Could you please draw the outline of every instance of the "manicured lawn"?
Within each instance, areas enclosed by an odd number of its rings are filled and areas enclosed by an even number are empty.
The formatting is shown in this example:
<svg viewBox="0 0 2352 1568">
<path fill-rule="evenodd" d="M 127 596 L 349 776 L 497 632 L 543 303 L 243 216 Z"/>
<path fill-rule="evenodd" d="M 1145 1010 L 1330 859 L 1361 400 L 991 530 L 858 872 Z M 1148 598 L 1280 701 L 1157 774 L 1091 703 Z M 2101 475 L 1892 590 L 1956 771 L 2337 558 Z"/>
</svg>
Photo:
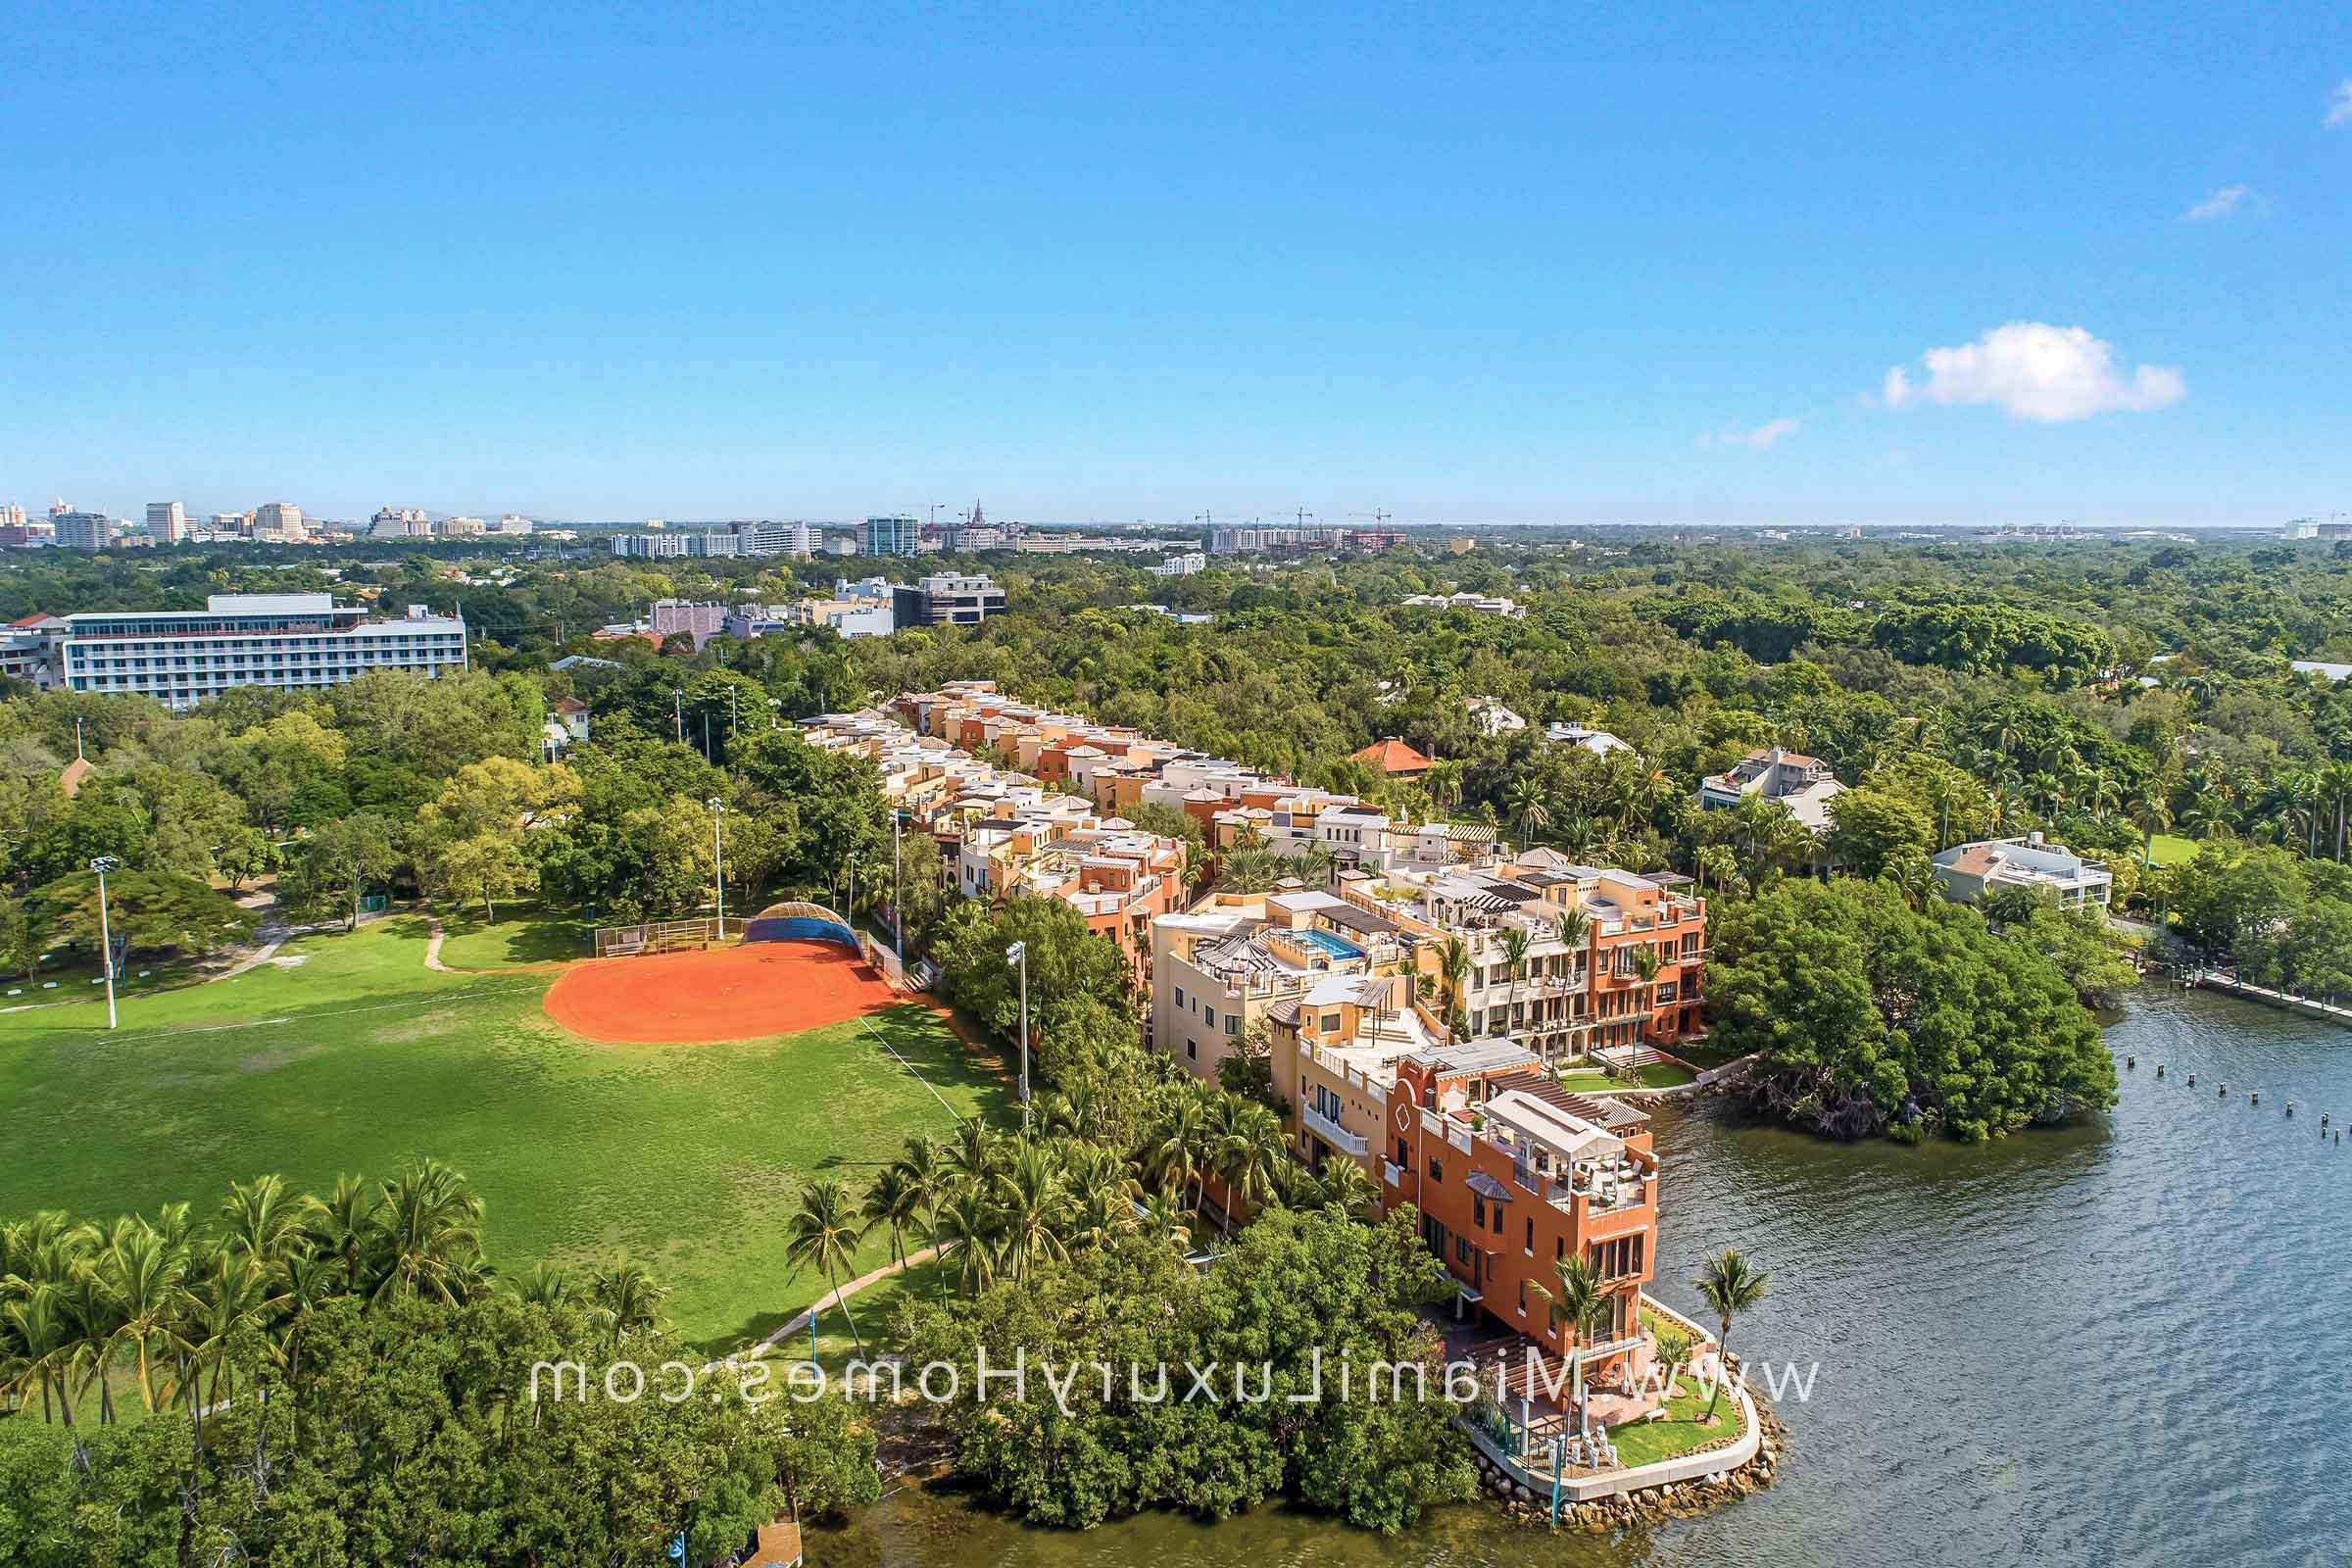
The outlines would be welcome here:
<svg viewBox="0 0 2352 1568">
<path fill-rule="evenodd" d="M 1597 1068 L 1576 1069 L 1562 1072 L 1558 1080 L 1563 1088 L 1575 1093 L 1604 1093 L 1610 1090 L 1636 1086 L 1650 1089 L 1677 1087 L 1694 1081 L 1695 1074 L 1675 1063 L 1660 1061 L 1646 1064 L 1637 1069 L 1634 1075 L 1635 1084 L 1630 1085 L 1622 1078 Z"/>
<path fill-rule="evenodd" d="M 793 1272 L 784 1256 L 784 1222 L 804 1183 L 830 1175 L 858 1190 L 911 1133 L 949 1131 L 955 1113 L 1006 1117 L 1007 1090 L 921 1004 L 795 1036 L 704 1047 L 618 1047 L 578 1040 L 547 1019 L 539 1003 L 554 974 L 445 975 L 422 968 L 423 921 L 397 916 L 349 933 L 305 937 L 244 976 L 125 999 L 120 1032 L 105 1032 L 103 1004 L 86 1000 L 0 1015 L 0 1217 L 51 1206 L 101 1217 L 183 1199 L 208 1211 L 231 1181 L 276 1171 L 298 1188 L 325 1192 L 339 1173 L 388 1176 L 413 1157 L 434 1154 L 466 1174 L 485 1200 L 491 1261 L 514 1273 L 542 1258 L 589 1264 L 624 1247 L 672 1288 L 667 1312 L 697 1346 L 724 1350 L 768 1331 L 825 1292 L 820 1278 Z M 856 1273 L 887 1262 L 890 1244 L 878 1236 L 861 1248 Z M 876 1041 L 879 1032 L 942 1094 L 945 1106 Z"/>
<path fill-rule="evenodd" d="M 455 968 L 483 970 L 568 961 L 589 956 L 589 929 L 566 912 L 544 913 L 536 905 L 518 903 L 501 907 L 496 923 L 484 923 L 478 906 L 461 911 L 439 909 L 446 933 L 441 958 Z"/>
<path fill-rule="evenodd" d="M 1677 1381 L 1676 1392 L 1667 1401 L 1667 1416 L 1661 1420 L 1633 1422 L 1611 1429 L 1609 1436 L 1624 1465 L 1630 1467 L 1661 1461 L 1740 1434 L 1744 1422 L 1733 1391 L 1726 1389 L 1712 1424 L 1702 1422 L 1709 1396 L 1686 1370 Z"/>
<path fill-rule="evenodd" d="M 2156 834 L 2147 850 L 2155 865 L 2166 866 L 2183 863 L 2194 858 L 2201 847 L 2198 841 L 2172 834 Z"/>
<path fill-rule="evenodd" d="M 1736 1059 L 1740 1053 L 1734 1048 L 1716 1045 L 1706 1039 L 1678 1041 L 1672 1048 L 1674 1054 L 1703 1069 L 1710 1069 Z"/>
</svg>

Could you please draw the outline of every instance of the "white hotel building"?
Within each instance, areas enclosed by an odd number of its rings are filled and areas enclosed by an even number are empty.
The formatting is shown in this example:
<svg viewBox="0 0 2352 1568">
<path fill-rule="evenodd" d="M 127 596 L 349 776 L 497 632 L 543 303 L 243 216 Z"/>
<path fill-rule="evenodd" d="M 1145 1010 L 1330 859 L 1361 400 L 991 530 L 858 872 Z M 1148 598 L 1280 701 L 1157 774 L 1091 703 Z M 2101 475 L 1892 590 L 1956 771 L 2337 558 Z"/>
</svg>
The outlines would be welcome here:
<svg viewBox="0 0 2352 1568">
<path fill-rule="evenodd" d="M 463 617 L 437 614 L 414 605 L 404 619 L 376 619 L 363 607 L 337 607 L 329 594 L 210 595 L 206 612 L 96 612 L 67 615 L 53 637 L 49 666 L 56 684 L 74 691 L 149 695 L 182 709 L 233 687 L 254 685 L 298 690 L 333 687 L 373 669 L 416 669 L 428 674 L 468 664 Z"/>
</svg>

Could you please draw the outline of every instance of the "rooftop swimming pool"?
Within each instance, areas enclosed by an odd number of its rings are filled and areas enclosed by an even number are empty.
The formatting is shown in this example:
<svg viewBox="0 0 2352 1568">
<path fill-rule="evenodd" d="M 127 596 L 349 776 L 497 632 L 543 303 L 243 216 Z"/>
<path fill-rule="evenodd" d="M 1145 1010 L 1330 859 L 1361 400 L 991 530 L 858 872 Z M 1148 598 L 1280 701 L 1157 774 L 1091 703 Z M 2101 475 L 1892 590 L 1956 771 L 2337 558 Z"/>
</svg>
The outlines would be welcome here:
<svg viewBox="0 0 2352 1568">
<path fill-rule="evenodd" d="M 1298 933 L 1302 939 L 1335 957 L 1346 959 L 1356 959 L 1364 956 L 1364 950 L 1330 932 L 1318 929 L 1309 929 Z"/>
</svg>

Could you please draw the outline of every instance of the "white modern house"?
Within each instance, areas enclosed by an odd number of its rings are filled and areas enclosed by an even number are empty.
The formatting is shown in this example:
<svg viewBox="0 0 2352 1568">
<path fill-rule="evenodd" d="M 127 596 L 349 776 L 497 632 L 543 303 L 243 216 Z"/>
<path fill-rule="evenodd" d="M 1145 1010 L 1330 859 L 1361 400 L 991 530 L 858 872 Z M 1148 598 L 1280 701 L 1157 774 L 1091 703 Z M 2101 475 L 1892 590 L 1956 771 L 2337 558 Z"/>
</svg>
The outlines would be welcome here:
<svg viewBox="0 0 2352 1568">
<path fill-rule="evenodd" d="M 1975 904 L 1992 893 L 2005 889 L 2047 890 L 2062 907 L 2109 906 L 2114 881 L 2106 865 L 2086 859 L 2063 846 L 2047 843 L 2038 831 L 2024 837 L 1973 842 L 1952 847 L 1933 856 L 1934 870 L 1945 896 L 1956 902 Z"/>
<path fill-rule="evenodd" d="M 1737 807 L 1743 796 L 1756 795 L 1784 806 L 1804 826 L 1818 836 L 1829 827 L 1828 803 L 1844 789 L 1826 762 L 1777 748 L 1755 750 L 1725 772 L 1703 778 L 1696 801 L 1702 809 L 1727 809 Z"/>
</svg>

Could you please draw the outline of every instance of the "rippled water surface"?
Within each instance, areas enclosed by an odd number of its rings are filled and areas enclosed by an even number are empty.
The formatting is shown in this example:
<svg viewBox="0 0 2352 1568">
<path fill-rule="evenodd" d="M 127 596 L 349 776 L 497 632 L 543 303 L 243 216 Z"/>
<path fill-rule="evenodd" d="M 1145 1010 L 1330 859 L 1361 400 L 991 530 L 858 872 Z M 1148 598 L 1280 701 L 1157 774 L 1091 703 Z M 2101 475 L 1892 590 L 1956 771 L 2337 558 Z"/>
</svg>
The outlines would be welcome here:
<svg viewBox="0 0 2352 1568">
<path fill-rule="evenodd" d="M 1666 1220 L 1657 1295 L 1690 1311 L 1699 1306 L 1687 1282 L 1704 1249 L 1734 1243 L 1775 1273 L 1773 1297 L 1733 1337 L 1752 1358 L 1821 1363 L 1811 1400 L 1783 1399 L 1791 1447 L 1780 1486 L 1736 1507 L 1617 1542 L 1518 1531 L 1480 1507 L 1449 1510 L 1407 1539 L 1386 1542 L 1280 1509 L 1213 1526 L 1151 1517 L 1077 1536 L 1028 1531 L 920 1492 L 898 1494 L 850 1528 L 811 1539 L 811 1565 L 1145 1565 L 1765 1564 L 2334 1564 L 2352 1561 L 2352 1403 L 2336 1364 L 2352 1344 L 2346 1195 L 2352 1192 L 2352 1151 L 2319 1135 L 2319 1111 L 2352 1116 L 2352 1031 L 2222 999 L 2149 989 L 2107 1034 L 2118 1060 L 2136 1054 L 2113 1116 L 2086 1126 L 2021 1136 L 1985 1150 L 1829 1145 L 1707 1112 L 1659 1114 Z"/>
</svg>

